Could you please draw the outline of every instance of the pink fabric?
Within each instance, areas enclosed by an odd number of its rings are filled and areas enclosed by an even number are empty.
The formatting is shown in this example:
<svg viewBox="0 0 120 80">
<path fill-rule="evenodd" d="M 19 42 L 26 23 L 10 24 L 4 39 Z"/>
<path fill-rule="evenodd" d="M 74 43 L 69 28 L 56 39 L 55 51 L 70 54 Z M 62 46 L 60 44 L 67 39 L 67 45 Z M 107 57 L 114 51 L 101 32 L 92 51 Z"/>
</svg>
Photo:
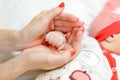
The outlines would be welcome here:
<svg viewBox="0 0 120 80">
<path fill-rule="evenodd" d="M 90 76 L 85 72 L 84 72 L 80 70 L 77 70 L 73 72 L 71 76 L 70 75 L 71 80 L 91 80 Z"/>
<path fill-rule="evenodd" d="M 99 32 L 105 28 L 109 26 L 113 23 L 117 21 L 120 21 L 120 14 L 115 13 L 114 10 L 118 8 L 119 6 L 120 8 L 120 0 L 109 0 L 105 5 L 103 8 L 103 9 L 100 13 L 94 20 L 91 25 L 89 33 L 91 35 L 89 36 L 96 37 L 96 34 L 97 36 Z M 114 30 L 114 27 L 113 28 Z"/>
</svg>

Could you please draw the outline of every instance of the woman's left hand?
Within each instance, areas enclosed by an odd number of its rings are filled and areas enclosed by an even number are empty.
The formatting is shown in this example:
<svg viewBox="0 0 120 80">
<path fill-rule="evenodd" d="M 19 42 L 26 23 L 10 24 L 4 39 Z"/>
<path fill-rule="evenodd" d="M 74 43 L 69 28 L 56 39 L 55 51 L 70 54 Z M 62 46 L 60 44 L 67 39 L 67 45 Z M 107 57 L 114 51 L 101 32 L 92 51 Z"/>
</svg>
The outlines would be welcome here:
<svg viewBox="0 0 120 80">
<path fill-rule="evenodd" d="M 71 28 L 83 26 L 83 22 L 79 21 L 79 20 L 76 16 L 66 13 L 63 12 L 64 8 L 64 3 L 61 3 L 60 5 L 50 10 L 46 11 L 44 11 L 39 14 L 35 17 L 33 19 L 25 28 L 19 31 L 19 46 L 23 48 L 23 49 L 29 47 L 35 46 L 41 44 L 43 40 L 44 34 L 46 34 L 46 32 L 54 29 L 55 30 L 61 31 L 64 32 L 69 32 L 71 30 L 73 29 Z"/>
</svg>

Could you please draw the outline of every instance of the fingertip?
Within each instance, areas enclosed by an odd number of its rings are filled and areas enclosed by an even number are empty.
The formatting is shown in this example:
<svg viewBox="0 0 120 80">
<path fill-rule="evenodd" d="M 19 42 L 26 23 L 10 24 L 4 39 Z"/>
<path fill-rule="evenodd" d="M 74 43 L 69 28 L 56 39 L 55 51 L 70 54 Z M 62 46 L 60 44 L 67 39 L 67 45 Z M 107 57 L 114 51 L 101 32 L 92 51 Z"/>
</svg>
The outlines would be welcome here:
<svg viewBox="0 0 120 80">
<path fill-rule="evenodd" d="M 63 2 L 61 2 L 58 7 L 61 8 L 63 8 L 65 5 L 65 3 Z"/>
<path fill-rule="evenodd" d="M 83 25 L 82 27 L 79 28 L 79 31 L 82 31 L 84 34 L 85 29 Z"/>
<path fill-rule="evenodd" d="M 73 50 L 70 52 L 72 58 L 76 53 L 76 52 L 77 51 Z"/>
<path fill-rule="evenodd" d="M 77 32 L 76 37 L 74 40 L 73 45 L 75 50 L 78 52 L 81 46 L 82 41 L 83 37 L 83 33 L 84 33 L 81 29 L 80 27 Z"/>
<path fill-rule="evenodd" d="M 82 37 L 84 32 L 84 27 L 80 27 L 79 29 L 78 27 L 77 36 L 77 37 L 79 41 Z"/>
<path fill-rule="evenodd" d="M 65 4 L 63 3 L 65 2 L 61 2 L 57 7 L 55 7 L 49 11 L 49 12 L 48 16 L 51 18 L 53 18 L 59 15 L 63 12 Z M 50 14 L 51 15 L 49 15 L 49 14 Z"/>
</svg>

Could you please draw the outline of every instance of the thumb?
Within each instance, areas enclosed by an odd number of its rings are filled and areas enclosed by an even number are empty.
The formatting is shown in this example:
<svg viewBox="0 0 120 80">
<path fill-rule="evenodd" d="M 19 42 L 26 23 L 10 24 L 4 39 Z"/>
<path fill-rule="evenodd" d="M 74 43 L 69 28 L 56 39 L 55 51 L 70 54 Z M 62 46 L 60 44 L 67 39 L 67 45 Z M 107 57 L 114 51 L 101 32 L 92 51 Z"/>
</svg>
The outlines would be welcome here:
<svg viewBox="0 0 120 80">
<path fill-rule="evenodd" d="M 61 14 L 63 12 L 65 4 L 63 3 L 65 2 L 62 2 L 59 4 L 60 5 L 48 11 L 47 16 L 46 15 L 47 19 L 52 19 L 57 16 Z"/>
</svg>

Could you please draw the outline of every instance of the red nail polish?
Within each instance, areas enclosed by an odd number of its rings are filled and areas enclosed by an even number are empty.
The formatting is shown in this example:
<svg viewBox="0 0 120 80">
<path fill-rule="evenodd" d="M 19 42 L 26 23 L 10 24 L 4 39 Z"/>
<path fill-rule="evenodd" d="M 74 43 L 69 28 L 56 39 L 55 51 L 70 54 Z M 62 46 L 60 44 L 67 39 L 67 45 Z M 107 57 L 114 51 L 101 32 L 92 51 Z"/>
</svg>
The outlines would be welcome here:
<svg viewBox="0 0 120 80">
<path fill-rule="evenodd" d="M 75 49 L 74 51 L 73 49 L 71 52 L 71 57 L 75 55 L 76 53 Z"/>
<path fill-rule="evenodd" d="M 63 3 L 65 2 L 60 2 L 62 3 L 58 6 L 61 8 L 63 8 L 65 4 Z"/>
<path fill-rule="evenodd" d="M 48 43 L 45 39 L 45 37 L 42 42 L 42 44 L 47 45 Z"/>
</svg>

